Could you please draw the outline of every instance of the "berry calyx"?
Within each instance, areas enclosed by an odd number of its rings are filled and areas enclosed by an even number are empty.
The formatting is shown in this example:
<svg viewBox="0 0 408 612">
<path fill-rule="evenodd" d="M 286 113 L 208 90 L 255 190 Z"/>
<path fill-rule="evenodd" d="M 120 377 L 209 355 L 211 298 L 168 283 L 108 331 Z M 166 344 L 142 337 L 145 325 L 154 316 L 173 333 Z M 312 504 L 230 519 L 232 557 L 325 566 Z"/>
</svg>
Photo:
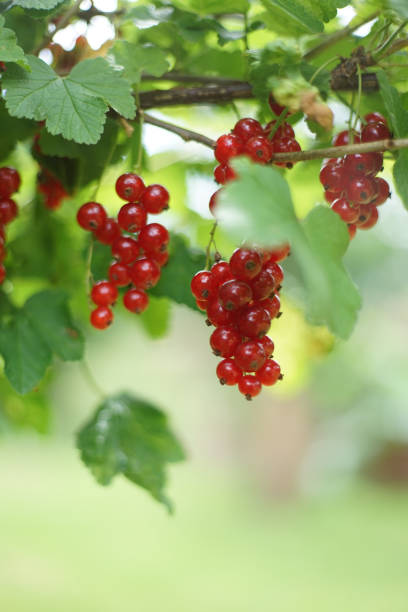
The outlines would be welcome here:
<svg viewBox="0 0 408 612">
<path fill-rule="evenodd" d="M 117 286 L 121 287 L 129 285 L 131 281 L 131 279 L 128 266 L 119 262 L 114 262 L 116 263 L 111 264 L 109 268 L 108 275 L 111 283 Z"/>
<path fill-rule="evenodd" d="M 192 279 L 190 285 L 192 293 L 196 299 L 203 300 L 208 300 L 212 294 L 213 288 L 212 273 L 208 271 L 203 270 L 196 273 Z"/>
<path fill-rule="evenodd" d="M 215 154 L 215 158 L 221 163 L 227 163 L 230 159 L 243 153 L 243 143 L 240 138 L 234 134 L 225 134 L 220 136 L 216 142 Z"/>
<path fill-rule="evenodd" d="M 142 258 L 135 262 L 130 269 L 130 273 L 132 281 L 136 288 L 143 290 L 154 287 L 160 279 L 160 268 L 154 260 L 147 258 Z"/>
<path fill-rule="evenodd" d="M 98 229 L 94 233 L 95 238 L 100 242 L 107 245 L 112 245 L 115 240 L 121 236 L 121 231 L 119 226 L 117 222 L 113 218 L 107 217 L 103 225 Z"/>
<path fill-rule="evenodd" d="M 359 176 L 352 179 L 349 183 L 346 190 L 347 198 L 349 201 L 355 204 L 367 204 L 374 198 L 376 193 L 376 189 L 374 181 L 372 177 Z"/>
<path fill-rule="evenodd" d="M 147 213 L 145 209 L 142 204 L 131 202 L 123 205 L 119 211 L 118 216 L 118 224 L 122 229 L 131 233 L 135 233 L 141 230 L 141 228 L 145 226 L 147 221 Z"/>
<path fill-rule="evenodd" d="M 254 136 L 247 141 L 245 145 L 245 152 L 254 162 L 265 164 L 269 162 L 272 158 L 274 151 L 274 146 L 270 140 L 264 136 Z"/>
<path fill-rule="evenodd" d="M 9 223 L 15 219 L 18 213 L 18 208 L 16 203 L 14 200 L 7 197 L 0 198 L 0 223 L 5 225 Z"/>
</svg>

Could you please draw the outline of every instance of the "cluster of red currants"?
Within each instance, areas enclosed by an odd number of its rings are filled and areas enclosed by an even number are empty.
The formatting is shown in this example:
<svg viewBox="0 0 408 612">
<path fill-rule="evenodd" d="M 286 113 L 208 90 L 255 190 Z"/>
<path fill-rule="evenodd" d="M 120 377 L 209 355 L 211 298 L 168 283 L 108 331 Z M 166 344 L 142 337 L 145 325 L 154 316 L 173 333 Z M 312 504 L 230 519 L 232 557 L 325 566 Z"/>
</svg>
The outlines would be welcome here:
<svg viewBox="0 0 408 612">
<path fill-rule="evenodd" d="M 283 271 L 278 262 L 284 259 L 289 253 L 289 245 L 274 249 L 258 250 L 245 247 L 236 249 L 228 262 L 224 261 L 216 261 L 209 271 L 200 271 L 195 274 L 191 282 L 191 290 L 198 307 L 207 313 L 207 323 L 216 327 L 210 338 L 210 344 L 214 354 L 224 359 L 218 364 L 216 372 L 221 384 L 232 385 L 238 384 L 239 391 L 249 400 L 258 395 L 264 385 L 273 385 L 282 378 L 279 364 L 272 359 L 275 343 L 266 335 L 271 325 L 271 320 L 280 316 L 280 304 L 279 293 L 284 276 Z"/>
<path fill-rule="evenodd" d="M 123 295 L 124 306 L 131 312 L 140 314 L 147 308 L 149 300 L 146 290 L 155 286 L 160 279 L 161 269 L 168 261 L 169 232 L 163 225 L 156 223 L 147 223 L 148 214 L 157 214 L 168 208 L 169 193 L 162 185 L 154 184 L 146 187 L 142 179 L 137 174 L 127 173 L 120 176 L 116 182 L 116 192 L 126 203 L 120 208 L 117 219 L 108 217 L 104 207 L 96 202 L 89 202 L 81 206 L 77 214 L 77 221 L 82 228 L 91 232 L 98 241 L 111 247 L 112 254 L 115 260 L 108 269 L 108 280 L 98 281 L 91 289 L 91 299 L 97 307 L 91 312 L 90 321 L 96 329 L 105 329 L 113 322 L 113 313 L 111 309 L 118 297 L 118 287 L 129 287 Z"/>
<path fill-rule="evenodd" d="M 214 177 L 217 183 L 223 185 L 237 176 L 229 164 L 231 159 L 240 155 L 246 156 L 258 163 L 265 164 L 272 162 L 274 153 L 285 153 L 301 151 L 300 145 L 295 138 L 294 130 L 290 124 L 279 119 L 272 120 L 264 128 L 257 120 L 248 117 L 239 120 L 235 125 L 231 133 L 220 136 L 216 142 L 215 157 L 219 164 L 214 171 Z M 211 196 L 209 204 L 210 211 L 214 214 L 219 189 Z M 294 164 L 274 162 L 278 165 L 290 168 Z M 283 111 L 283 107 L 275 107 L 275 114 L 277 108 L 281 109 L 278 115 Z"/>
<path fill-rule="evenodd" d="M 19 172 L 13 168 L 9 167 L 1 167 L 0 170 L 0 284 L 3 283 L 6 276 L 6 270 L 3 262 L 6 256 L 6 252 L 5 243 L 6 239 L 5 226 L 15 219 L 18 213 L 18 208 L 16 203 L 10 196 L 17 192 L 20 186 L 21 180 Z"/>
<path fill-rule="evenodd" d="M 48 209 L 53 210 L 59 208 L 62 203 L 63 199 L 67 197 L 68 195 L 61 182 L 49 171 L 45 168 L 41 168 L 37 181 L 37 190 L 44 195 L 44 204 Z"/>
<path fill-rule="evenodd" d="M 383 168 L 383 154 L 378 152 L 350 154 L 339 158 L 331 158 L 323 162 L 320 174 L 320 180 L 325 190 L 325 197 L 332 210 L 338 214 L 347 225 L 351 240 L 355 235 L 357 229 L 366 230 L 372 228 L 378 221 L 378 206 L 382 205 L 390 196 L 390 190 L 387 181 L 382 178 L 376 176 Z M 333 141 L 334 146 L 341 146 L 353 143 L 370 142 L 386 139 L 391 136 L 386 120 L 380 113 L 374 112 L 366 115 L 360 132 L 352 131 L 343 131 L 336 135 Z"/>
</svg>

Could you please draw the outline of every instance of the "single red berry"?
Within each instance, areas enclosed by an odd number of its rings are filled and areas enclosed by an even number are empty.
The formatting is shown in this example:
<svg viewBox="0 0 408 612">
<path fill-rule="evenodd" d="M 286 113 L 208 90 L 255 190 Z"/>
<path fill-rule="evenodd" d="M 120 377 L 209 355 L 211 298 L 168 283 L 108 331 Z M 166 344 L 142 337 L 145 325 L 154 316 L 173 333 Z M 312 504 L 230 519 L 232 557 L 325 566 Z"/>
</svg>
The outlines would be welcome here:
<svg viewBox="0 0 408 612">
<path fill-rule="evenodd" d="M 284 278 L 284 273 L 282 267 L 277 263 L 272 261 L 268 261 L 264 266 L 263 270 L 267 270 L 271 273 L 275 280 L 275 287 L 277 288 L 281 286 L 279 285 L 282 285 Z"/>
<path fill-rule="evenodd" d="M 367 123 L 363 128 L 361 132 L 361 142 L 372 142 L 380 140 L 387 139 L 391 137 L 390 131 L 386 125 L 382 123 Z"/>
<path fill-rule="evenodd" d="M 324 192 L 324 196 L 326 200 L 329 204 L 333 203 L 335 200 L 340 198 L 343 196 L 343 192 L 337 191 L 332 191 L 328 190 Z"/>
<path fill-rule="evenodd" d="M 110 326 L 113 321 L 113 314 L 111 309 L 107 306 L 99 306 L 91 312 L 90 317 L 90 321 L 93 327 L 100 330 L 103 330 Z"/>
<path fill-rule="evenodd" d="M 279 315 L 280 311 L 280 299 L 279 297 L 276 293 L 272 298 L 268 298 L 262 301 L 262 305 L 265 310 L 267 310 L 268 313 L 271 319 L 275 318 Z"/>
<path fill-rule="evenodd" d="M 207 316 L 210 323 L 217 327 L 219 326 L 230 325 L 234 323 L 234 313 L 231 311 L 225 309 L 219 301 L 218 299 L 212 299 L 208 301 L 207 312 Z"/>
<path fill-rule="evenodd" d="M 138 239 L 141 247 L 147 255 L 165 251 L 169 242 L 169 232 L 163 225 L 156 223 L 151 223 L 144 226 L 141 230 Z"/>
<path fill-rule="evenodd" d="M 120 208 L 118 215 L 118 223 L 121 228 L 126 231 L 133 233 L 140 231 L 140 229 L 146 225 L 147 219 L 147 213 L 143 205 L 136 203 L 132 202 L 124 205 Z"/>
<path fill-rule="evenodd" d="M 373 167 L 372 170 L 371 175 L 375 175 L 379 172 L 383 170 L 383 154 L 380 152 L 375 152 L 370 154 L 372 158 L 372 163 Z"/>
<path fill-rule="evenodd" d="M 276 288 L 280 283 L 277 283 L 270 269 L 263 268 L 259 274 L 255 278 L 251 280 L 250 284 L 254 300 L 262 300 L 268 297 L 273 293 Z"/>
<path fill-rule="evenodd" d="M 245 375 L 239 380 L 238 385 L 239 391 L 245 396 L 247 400 L 250 400 L 261 392 L 262 388 L 262 385 L 258 379 L 254 376 L 249 375 Z"/>
<path fill-rule="evenodd" d="M 226 282 L 219 286 L 218 291 L 218 297 L 223 307 L 229 310 L 236 310 L 243 307 L 251 301 L 252 297 L 252 291 L 250 286 L 243 281 L 233 279 Z"/>
<path fill-rule="evenodd" d="M 350 239 L 351 241 L 355 236 L 357 230 L 357 226 L 354 224 L 349 224 L 348 226 L 348 230 Z"/>
<path fill-rule="evenodd" d="M 196 299 L 196 304 L 197 306 L 201 311 L 206 312 L 207 310 L 208 305 L 208 301 L 206 300 L 200 300 Z"/>
<path fill-rule="evenodd" d="M 123 303 L 126 308 L 130 311 L 134 313 L 139 314 L 143 312 L 148 307 L 149 301 L 149 297 L 145 291 L 134 288 L 127 290 L 123 297 Z"/>
<path fill-rule="evenodd" d="M 215 158 L 221 163 L 227 163 L 230 159 L 239 155 L 243 153 L 243 143 L 240 138 L 234 134 L 225 134 L 220 136 L 216 142 L 215 154 Z"/>
<path fill-rule="evenodd" d="M 6 271 L 5 267 L 1 262 L 0 264 L 0 283 L 1 285 L 4 281 L 6 277 Z"/>
<path fill-rule="evenodd" d="M 238 121 L 235 125 L 233 132 L 235 135 L 239 137 L 241 141 L 245 144 L 250 138 L 258 136 L 263 135 L 263 129 L 261 124 L 256 120 L 252 118 L 243 118 Z"/>
<path fill-rule="evenodd" d="M 82 205 L 79 209 L 77 213 L 77 220 L 79 225 L 84 229 L 88 231 L 96 231 L 100 229 L 105 224 L 107 217 L 106 212 L 102 205 L 96 202 L 89 202 Z"/>
<path fill-rule="evenodd" d="M 387 121 L 383 115 L 378 112 L 372 112 L 365 115 L 364 118 L 367 123 L 381 123 L 387 126 Z"/>
<path fill-rule="evenodd" d="M 159 266 L 159 267 L 163 267 L 168 263 L 169 257 L 169 253 L 166 249 L 165 251 L 161 251 L 152 253 L 149 257 L 156 262 Z"/>
<path fill-rule="evenodd" d="M 214 263 L 211 269 L 212 280 L 214 288 L 218 287 L 222 284 L 228 281 L 233 279 L 233 275 L 231 271 L 228 263 L 224 261 L 220 261 L 215 263 Z"/>
<path fill-rule="evenodd" d="M 214 177 L 216 182 L 220 184 L 224 184 L 231 180 L 236 179 L 237 175 L 233 169 L 227 164 L 220 164 L 215 168 L 214 173 Z"/>
<path fill-rule="evenodd" d="M 94 303 L 98 306 L 108 306 L 114 304 L 118 296 L 118 291 L 116 287 L 113 283 L 106 281 L 99 281 L 92 287 L 91 294 L 91 298 Z"/>
<path fill-rule="evenodd" d="M 282 137 L 273 141 L 274 153 L 292 153 L 301 151 L 301 148 L 299 144 L 296 139 L 289 137 Z M 274 162 L 276 165 L 284 167 L 291 168 L 294 162 Z"/>
<path fill-rule="evenodd" d="M 238 383 L 238 382 L 242 376 L 242 372 L 233 359 L 226 358 L 217 365 L 216 373 L 222 385 L 227 385 L 232 386 Z"/>
<path fill-rule="evenodd" d="M 271 159 L 274 151 L 274 147 L 272 143 L 269 139 L 264 136 L 254 136 L 247 141 L 245 145 L 245 153 L 255 162 L 264 164 L 268 163 Z"/>
<path fill-rule="evenodd" d="M 246 247 L 239 248 L 234 251 L 229 261 L 231 272 L 237 279 L 246 281 L 251 279 L 258 275 L 262 267 L 261 259 L 259 253 Z"/>
<path fill-rule="evenodd" d="M 319 178 L 322 185 L 324 189 L 330 191 L 335 192 L 341 191 L 344 187 L 346 176 L 345 176 L 343 163 L 344 162 L 340 161 L 335 164 L 329 164 L 323 167 L 320 172 Z"/>
<path fill-rule="evenodd" d="M 193 293 L 194 297 L 200 300 L 208 300 L 212 295 L 214 290 L 213 285 L 212 273 L 209 271 L 203 270 L 196 273 L 193 277 L 190 284 L 192 295 Z"/>
<path fill-rule="evenodd" d="M 110 280 L 114 285 L 122 287 L 130 284 L 131 279 L 128 266 L 119 262 L 114 262 L 116 263 L 111 264 L 108 271 L 108 275 Z"/>
<path fill-rule="evenodd" d="M 358 221 L 356 224 L 359 230 L 366 230 L 370 229 L 377 223 L 379 216 L 378 210 L 376 206 L 372 205 L 369 205 L 360 207 L 360 216 Z"/>
<path fill-rule="evenodd" d="M 114 241 L 111 248 L 113 256 L 119 261 L 124 264 L 129 264 L 135 261 L 140 254 L 141 251 L 139 243 L 131 237 L 125 236 L 121 236 Z"/>
<path fill-rule="evenodd" d="M 132 173 L 126 173 L 118 177 L 115 185 L 116 191 L 119 197 L 124 200 L 130 202 L 138 202 L 140 199 L 145 189 L 144 181 L 137 175 Z"/>
<path fill-rule="evenodd" d="M 217 199 L 221 189 L 220 189 L 215 192 L 212 195 L 209 202 L 209 207 L 211 214 L 215 216 L 215 211 L 217 204 Z"/>
<path fill-rule="evenodd" d="M 215 355 L 225 358 L 233 356 L 237 347 L 240 342 L 241 338 L 237 331 L 232 326 L 220 326 L 215 329 L 211 335 L 210 340 L 210 345 Z"/>
<path fill-rule="evenodd" d="M 276 263 L 285 259 L 290 253 L 290 245 L 287 243 L 284 244 L 271 249 L 267 249 L 266 254 L 265 263 L 270 261 Z"/>
<path fill-rule="evenodd" d="M 273 120 L 268 123 L 265 127 L 264 132 L 268 138 L 273 131 L 272 140 L 278 140 L 285 137 L 290 138 L 295 138 L 295 133 L 292 127 L 289 123 L 283 122 L 274 132 L 277 121 Z"/>
<path fill-rule="evenodd" d="M 159 214 L 164 210 L 168 209 L 169 205 L 169 192 L 162 185 L 158 184 L 154 184 L 147 187 L 146 188 L 141 197 L 141 202 L 146 209 L 147 213 L 154 214 Z"/>
<path fill-rule="evenodd" d="M 95 238 L 100 242 L 107 245 L 111 245 L 115 240 L 121 236 L 121 231 L 115 219 L 107 217 L 103 225 L 97 230 L 94 233 Z"/>
<path fill-rule="evenodd" d="M 342 146 L 354 143 L 355 144 L 361 142 L 360 135 L 355 131 L 349 132 L 347 129 L 335 135 L 332 142 L 333 146 Z"/>
<path fill-rule="evenodd" d="M 390 192 L 389 185 L 387 181 L 380 177 L 375 177 L 374 180 L 376 192 L 376 196 L 374 198 L 370 203 L 371 205 L 378 206 L 384 203 L 391 196 Z"/>
<path fill-rule="evenodd" d="M 344 176 L 347 177 L 372 174 L 374 169 L 375 159 L 372 154 L 366 153 L 358 153 L 356 154 L 346 155 L 343 162 L 343 168 Z"/>
<path fill-rule="evenodd" d="M 281 369 L 278 363 L 272 359 L 268 359 L 262 367 L 257 371 L 256 376 L 260 383 L 267 386 L 271 386 L 275 384 L 279 380 L 282 378 L 281 373 Z"/>
<path fill-rule="evenodd" d="M 362 176 L 353 178 L 349 183 L 346 190 L 347 199 L 351 202 L 355 204 L 367 204 L 375 197 L 376 193 L 376 188 L 375 183 L 373 178 L 368 176 L 366 177 Z"/>
<path fill-rule="evenodd" d="M 154 287 L 158 282 L 160 278 L 160 268 L 154 260 L 147 258 L 142 258 L 135 262 L 130 269 L 130 273 L 132 281 L 136 288 L 143 290 Z"/>
<path fill-rule="evenodd" d="M 237 327 L 242 336 L 250 338 L 260 338 L 267 334 L 270 327 L 271 319 L 268 311 L 263 307 L 261 302 L 248 306 L 241 312 L 237 315 Z"/>
<path fill-rule="evenodd" d="M 236 363 L 241 370 L 245 372 L 250 372 L 259 370 L 266 361 L 266 355 L 262 346 L 257 342 L 253 340 L 248 340 L 250 341 L 243 342 L 238 345 L 234 354 Z"/>
<path fill-rule="evenodd" d="M 5 225 L 9 223 L 15 219 L 18 213 L 18 208 L 16 202 L 12 199 L 6 197 L 0 198 L 0 223 Z"/>
<path fill-rule="evenodd" d="M 358 220 L 360 212 L 359 206 L 352 206 L 345 198 L 341 198 L 334 201 L 330 208 L 339 215 L 344 222 L 353 224 Z"/>
<path fill-rule="evenodd" d="M 262 346 L 266 356 L 269 357 L 273 355 L 274 349 L 274 343 L 270 337 L 266 335 L 256 341 Z"/>
<path fill-rule="evenodd" d="M 18 190 L 21 182 L 20 175 L 16 169 L 8 167 L 0 167 L 0 198 L 7 198 Z"/>
</svg>

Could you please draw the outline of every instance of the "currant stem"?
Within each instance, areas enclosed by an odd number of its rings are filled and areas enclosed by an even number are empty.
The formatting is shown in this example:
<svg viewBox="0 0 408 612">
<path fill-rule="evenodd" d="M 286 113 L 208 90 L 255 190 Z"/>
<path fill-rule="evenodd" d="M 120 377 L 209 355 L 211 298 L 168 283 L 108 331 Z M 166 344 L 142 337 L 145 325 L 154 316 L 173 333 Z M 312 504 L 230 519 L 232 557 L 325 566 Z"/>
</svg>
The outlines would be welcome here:
<svg viewBox="0 0 408 612">
<path fill-rule="evenodd" d="M 213 244 L 215 249 L 216 249 L 215 240 L 215 238 L 214 240 L 216 230 L 218 223 L 219 222 L 215 221 L 210 231 L 209 236 L 210 237 L 209 242 L 206 249 L 206 258 L 205 269 L 208 270 L 210 266 L 211 251 L 211 247 Z"/>
<path fill-rule="evenodd" d="M 283 153 L 275 154 L 272 161 L 292 162 L 305 161 L 316 159 L 335 157 L 341 157 L 349 154 L 378 152 L 396 150 L 408 148 L 408 137 L 401 139 L 389 139 L 373 142 L 357 143 L 352 145 L 348 145 L 333 147 L 290 153 Z"/>
</svg>

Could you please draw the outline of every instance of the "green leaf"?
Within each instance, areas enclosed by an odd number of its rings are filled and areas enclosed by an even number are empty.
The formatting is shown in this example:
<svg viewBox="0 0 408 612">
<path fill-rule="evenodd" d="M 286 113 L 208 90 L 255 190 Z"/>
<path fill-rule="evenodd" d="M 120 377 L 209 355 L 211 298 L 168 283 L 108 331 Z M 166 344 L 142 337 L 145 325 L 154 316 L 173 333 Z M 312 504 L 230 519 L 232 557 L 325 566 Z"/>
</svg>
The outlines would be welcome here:
<svg viewBox="0 0 408 612">
<path fill-rule="evenodd" d="M 352 331 L 360 304 L 360 299 L 357 291 L 342 264 L 342 258 L 349 243 L 347 227 L 335 213 L 324 207 L 316 207 L 301 224 L 296 217 L 288 185 L 286 181 L 277 169 L 254 164 L 242 159 L 233 163 L 241 178 L 225 186 L 220 195 L 217 214 L 222 229 L 238 244 L 244 242 L 266 246 L 273 246 L 288 241 L 291 246 L 292 256 L 302 273 L 307 305 L 307 313 L 309 320 L 315 324 L 327 324 L 333 333 L 343 338 L 348 337 Z"/>
<path fill-rule="evenodd" d="M 324 27 L 322 21 L 315 16 L 314 12 L 307 8 L 304 3 L 297 0 L 262 0 L 262 3 L 266 10 L 269 17 L 268 25 L 271 29 L 275 29 L 274 22 L 277 25 L 286 23 L 286 29 L 287 35 L 296 34 L 300 32 L 309 33 L 319 33 L 323 31 Z"/>
<path fill-rule="evenodd" d="M 3 101 L 0 101 L 0 129 L 1 133 L 0 142 L 0 161 L 10 154 L 16 146 L 18 142 L 26 140 L 32 137 L 38 128 L 34 122 L 23 119 L 17 119 L 10 116 L 6 109 Z"/>
<path fill-rule="evenodd" d="M 114 71 L 103 58 L 98 58 L 85 60 L 76 65 L 67 77 L 61 78 L 43 61 L 33 56 L 27 56 L 31 70 L 28 74 L 13 64 L 3 77 L 6 93 L 6 105 L 11 115 L 33 119 L 37 121 L 46 121 L 46 128 L 53 135 L 60 134 L 67 139 L 86 144 L 95 144 L 100 138 L 106 118 L 106 113 L 109 106 L 125 117 L 130 118 L 134 116 L 135 106 L 129 84 Z"/>
<path fill-rule="evenodd" d="M 395 136 L 399 138 L 408 137 L 408 111 L 403 108 L 400 92 L 390 84 L 387 75 L 382 71 L 377 71 L 377 77 L 379 82 L 381 95 L 388 115 L 390 119 Z"/>
<path fill-rule="evenodd" d="M 167 54 L 163 50 L 156 46 L 150 45 L 138 45 L 122 40 L 116 42 L 112 50 L 117 65 L 123 68 L 123 76 L 132 84 L 139 83 L 142 72 L 159 77 L 169 70 L 169 64 L 166 58 Z"/>
<path fill-rule="evenodd" d="M 101 243 L 90 236 L 87 245 L 87 253 L 91 242 L 93 240 L 91 266 L 91 272 L 92 276 L 95 281 L 103 280 L 107 280 L 107 272 L 109 267 L 112 262 L 112 255 L 111 248 L 107 245 Z"/>
<path fill-rule="evenodd" d="M 149 295 L 149 306 L 138 318 L 147 333 L 151 338 L 156 339 L 160 338 L 166 335 L 169 327 L 171 309 L 169 299 L 159 298 Z"/>
<path fill-rule="evenodd" d="M 14 0 L 14 5 L 19 6 L 24 9 L 45 10 L 50 10 L 66 1 L 64 0 Z"/>
<path fill-rule="evenodd" d="M 184 9 L 193 11 L 203 15 L 214 14 L 220 13 L 220 6 L 217 0 L 175 0 L 174 4 L 179 7 Z M 222 13 L 243 13 L 247 12 L 249 8 L 249 4 L 248 0 L 225 0 L 222 6 Z"/>
<path fill-rule="evenodd" d="M 7 62 L 14 62 L 25 68 L 29 68 L 23 49 L 18 45 L 16 36 L 13 30 L 4 27 L 4 17 L 0 16 L 0 61 Z"/>
<path fill-rule="evenodd" d="M 390 7 L 403 19 L 408 19 L 408 6 L 405 0 L 389 0 Z"/>
<path fill-rule="evenodd" d="M 204 268 L 205 264 L 205 254 L 200 251 L 194 250 L 188 247 L 184 238 L 180 235 L 172 234 L 170 242 L 170 256 L 168 264 L 163 268 L 159 283 L 148 293 L 160 297 L 167 297 L 177 303 L 186 305 L 194 310 L 198 310 L 194 299 L 190 290 L 190 283 L 193 276 L 197 271 Z"/>
<path fill-rule="evenodd" d="M 276 40 L 264 46 L 261 50 L 257 50 L 251 53 L 252 61 L 250 69 L 249 78 L 255 95 L 259 98 L 265 98 L 269 95 L 271 88 L 269 81 L 272 76 L 280 78 L 289 76 L 299 75 L 299 72 L 302 60 L 301 50 L 298 44 L 293 41 L 288 41 Z"/>
<path fill-rule="evenodd" d="M 103 485 L 109 484 L 116 475 L 121 474 L 136 484 L 144 488 L 157 500 L 171 510 L 171 504 L 164 492 L 166 481 L 166 468 L 168 463 L 183 461 L 184 453 L 177 439 L 169 428 L 166 415 L 150 403 L 128 394 L 123 393 L 106 399 L 98 408 L 92 418 L 78 433 L 77 444 L 83 461 L 91 471 L 98 482 Z"/>
</svg>

